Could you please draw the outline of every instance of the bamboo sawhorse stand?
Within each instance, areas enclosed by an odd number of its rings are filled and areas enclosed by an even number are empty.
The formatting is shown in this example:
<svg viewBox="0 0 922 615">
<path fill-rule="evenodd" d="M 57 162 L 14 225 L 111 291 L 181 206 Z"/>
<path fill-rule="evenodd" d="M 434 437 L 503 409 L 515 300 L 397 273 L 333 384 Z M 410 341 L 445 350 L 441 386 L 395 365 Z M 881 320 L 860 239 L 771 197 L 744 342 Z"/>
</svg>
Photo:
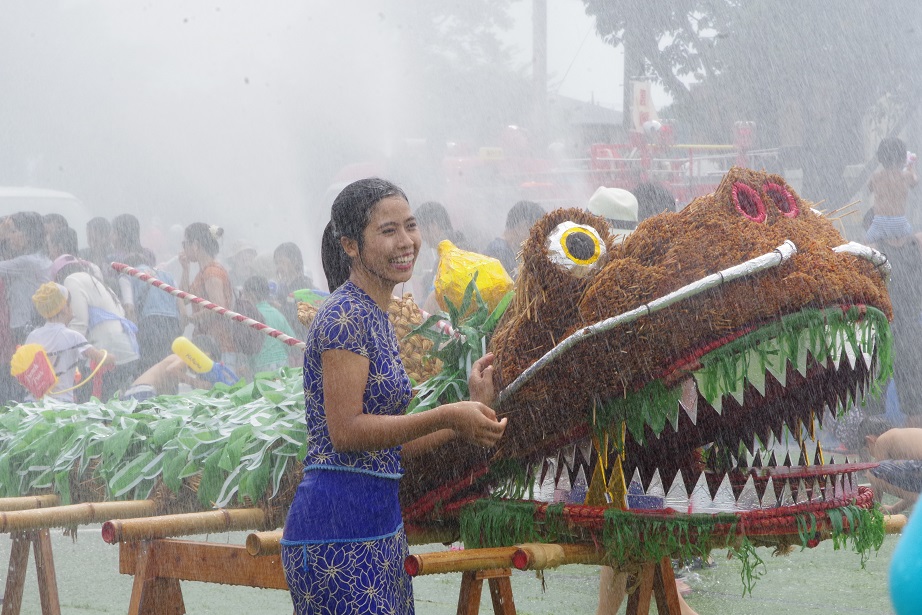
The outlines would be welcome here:
<svg viewBox="0 0 922 615">
<path fill-rule="evenodd" d="M 507 568 L 498 569 L 475 571 L 467 571 L 463 573 L 457 613 L 459 615 L 478 615 L 482 594 L 483 581 L 487 579 L 495 615 L 515 615 L 516 612 L 510 583 L 511 569 Z"/>
<path fill-rule="evenodd" d="M 33 547 L 41 607 L 43 615 L 61 615 L 49 530 L 49 528 L 12 533 L 12 545 L 1 615 L 18 615 L 21 609 L 26 572 L 28 566 L 30 546 Z"/>
</svg>

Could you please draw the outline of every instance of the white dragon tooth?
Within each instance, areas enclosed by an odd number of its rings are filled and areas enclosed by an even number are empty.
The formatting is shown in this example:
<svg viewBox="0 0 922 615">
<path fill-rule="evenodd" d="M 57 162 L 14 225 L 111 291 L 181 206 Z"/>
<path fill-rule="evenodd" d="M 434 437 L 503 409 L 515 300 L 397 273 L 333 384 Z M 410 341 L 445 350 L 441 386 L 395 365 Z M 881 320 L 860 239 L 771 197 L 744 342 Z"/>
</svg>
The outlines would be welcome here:
<svg viewBox="0 0 922 615">
<path fill-rule="evenodd" d="M 782 491 L 781 496 L 779 499 L 779 506 L 791 506 L 795 504 L 793 497 L 792 492 L 789 481 L 784 481 L 784 487 Z"/>
<path fill-rule="evenodd" d="M 647 495 L 663 498 L 666 496 L 663 485 L 659 469 L 657 468 L 653 475 L 646 491 Z"/>
<path fill-rule="evenodd" d="M 694 426 L 697 422 L 697 403 L 690 404 L 690 407 L 685 405 L 684 403 L 680 403 L 680 407 L 685 411 Z"/>
<path fill-rule="evenodd" d="M 680 513 L 688 513 L 689 503 L 688 493 L 685 487 L 681 471 L 680 469 L 676 474 L 674 479 L 665 497 L 665 503 L 666 507 L 671 508 Z"/>
<path fill-rule="evenodd" d="M 718 395 L 717 399 L 710 403 L 713 409 L 718 415 L 722 414 L 722 403 L 723 397 Z"/>
<path fill-rule="evenodd" d="M 571 444 L 566 446 L 562 449 L 561 454 L 562 460 L 568 469 L 571 471 L 575 470 L 575 458 L 576 444 Z"/>
<path fill-rule="evenodd" d="M 636 495 L 645 495 L 642 482 L 641 476 L 639 472 L 639 468 L 635 468 L 635 471 L 628 485 L 629 491 Z"/>
<path fill-rule="evenodd" d="M 873 364 L 873 358 L 872 354 L 866 352 L 862 352 L 862 357 L 864 361 L 865 366 L 869 371 Z"/>
<path fill-rule="evenodd" d="M 591 439 L 583 439 L 578 445 L 583 457 L 586 463 L 590 462 L 592 458 L 593 446 Z"/>
<path fill-rule="evenodd" d="M 774 488 L 774 483 L 773 478 L 769 477 L 766 487 L 761 500 L 761 508 L 765 509 L 776 508 L 778 501 Z"/>
<path fill-rule="evenodd" d="M 778 365 L 772 363 L 767 365 L 766 366 L 767 372 L 769 373 L 777 380 L 783 385 L 786 374 L 786 364 Z"/>
<path fill-rule="evenodd" d="M 807 366 L 810 353 L 808 348 L 809 346 L 809 334 L 805 331 L 801 331 L 798 346 L 798 352 L 796 360 L 796 368 L 800 375 L 805 377 L 807 373 Z"/>
<path fill-rule="evenodd" d="M 741 385 L 739 388 L 732 391 L 730 391 L 730 395 L 742 406 L 744 402 L 744 395 L 745 387 Z"/>
<path fill-rule="evenodd" d="M 755 486 L 753 476 L 750 475 L 745 484 L 736 501 L 736 510 L 741 511 L 747 511 L 759 509 L 761 506 Z"/>
<path fill-rule="evenodd" d="M 860 351 L 860 348 L 856 350 L 856 349 L 852 347 L 850 342 L 846 344 L 845 352 L 847 359 L 852 369 L 854 370 L 856 363 L 857 359 L 857 355 Z"/>
<path fill-rule="evenodd" d="M 750 360 L 749 367 L 747 374 L 747 378 L 750 384 L 758 391 L 760 395 L 764 397 L 765 393 L 765 384 L 766 376 L 765 372 L 762 368 L 759 361 L 755 360 Z"/>
<path fill-rule="evenodd" d="M 809 502 L 809 498 L 807 493 L 807 489 L 803 479 L 801 479 L 798 484 L 797 494 L 795 500 L 795 504 L 803 504 Z"/>
<path fill-rule="evenodd" d="M 695 485 L 689 498 L 689 507 L 691 513 L 696 513 L 711 512 L 714 507 L 714 501 L 710 496 L 709 490 L 704 471 L 699 476 L 697 483 Z"/>
<path fill-rule="evenodd" d="M 544 462 L 548 467 L 543 482 L 538 483 L 540 476 L 536 477 L 535 486 L 535 500 L 542 502 L 552 502 L 554 498 L 556 466 L 556 459 L 549 459 Z"/>
<path fill-rule="evenodd" d="M 713 499 L 713 504 L 714 512 L 734 512 L 736 509 L 736 501 L 730 481 L 729 474 L 725 474 L 717 490 Z"/>
<path fill-rule="evenodd" d="M 845 474 L 840 474 L 835 477 L 835 487 L 836 499 L 839 500 L 845 499 Z"/>
<path fill-rule="evenodd" d="M 840 339 L 836 339 L 830 349 L 829 354 L 829 360 L 831 360 L 834 370 L 838 371 L 841 362 L 842 350 L 842 343 Z"/>
</svg>

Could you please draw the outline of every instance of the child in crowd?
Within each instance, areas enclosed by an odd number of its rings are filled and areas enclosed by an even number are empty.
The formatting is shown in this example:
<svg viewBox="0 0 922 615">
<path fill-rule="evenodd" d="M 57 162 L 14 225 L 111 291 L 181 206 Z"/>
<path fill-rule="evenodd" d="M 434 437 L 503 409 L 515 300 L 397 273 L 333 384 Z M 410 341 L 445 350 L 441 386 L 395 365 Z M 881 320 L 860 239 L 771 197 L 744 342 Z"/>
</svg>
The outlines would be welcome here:
<svg viewBox="0 0 922 615">
<path fill-rule="evenodd" d="M 906 216 L 906 207 L 909 190 L 917 184 L 918 178 L 915 169 L 915 158 L 908 155 L 905 143 L 898 138 L 890 137 L 882 140 L 879 146 L 877 155 L 882 167 L 873 174 L 869 183 L 869 189 L 874 196 L 873 219 L 866 233 L 867 240 L 871 243 L 878 243 L 887 239 L 897 239 L 910 236 L 913 232 L 911 225 Z"/>
<path fill-rule="evenodd" d="M 73 316 L 69 303 L 69 293 L 64 286 L 48 281 L 31 297 L 37 312 L 45 319 L 45 323 L 28 334 L 25 344 L 37 344 L 43 346 L 58 380 L 54 390 L 63 392 L 56 394 L 52 392 L 48 396 L 67 402 L 74 402 L 74 391 L 75 373 L 78 362 L 84 357 L 88 357 L 98 364 L 106 360 L 106 354 L 90 345 L 82 334 L 67 327 Z M 30 401 L 35 399 L 30 396 Z"/>
<path fill-rule="evenodd" d="M 261 276 L 252 276 L 244 282 L 243 291 L 244 297 L 255 305 L 261 316 L 263 323 L 288 335 L 294 337 L 293 329 L 283 314 L 269 303 L 270 289 L 267 279 Z M 251 358 L 252 372 L 273 371 L 289 365 L 294 365 L 290 347 L 276 339 L 266 336 L 258 353 Z"/>
</svg>

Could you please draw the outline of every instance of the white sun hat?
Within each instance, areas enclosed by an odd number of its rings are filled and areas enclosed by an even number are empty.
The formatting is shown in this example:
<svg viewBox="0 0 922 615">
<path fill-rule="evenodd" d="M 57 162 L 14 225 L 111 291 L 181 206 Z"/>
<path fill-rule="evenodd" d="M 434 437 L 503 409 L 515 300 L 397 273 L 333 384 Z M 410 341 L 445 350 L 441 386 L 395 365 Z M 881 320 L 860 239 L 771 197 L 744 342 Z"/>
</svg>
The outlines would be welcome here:
<svg viewBox="0 0 922 615">
<path fill-rule="evenodd" d="M 610 188 L 602 186 L 598 188 L 589 200 L 587 210 L 591 213 L 612 220 L 620 220 L 634 222 L 638 222 L 638 202 L 636 197 L 629 191 L 619 188 Z"/>
</svg>

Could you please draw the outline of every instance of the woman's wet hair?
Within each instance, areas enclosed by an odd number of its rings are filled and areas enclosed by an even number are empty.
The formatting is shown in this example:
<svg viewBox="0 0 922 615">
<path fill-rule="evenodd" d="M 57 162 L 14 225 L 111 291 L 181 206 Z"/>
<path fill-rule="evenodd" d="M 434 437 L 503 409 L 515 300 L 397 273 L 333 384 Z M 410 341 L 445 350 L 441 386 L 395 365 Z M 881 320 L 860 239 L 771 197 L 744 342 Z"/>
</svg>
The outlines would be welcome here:
<svg viewBox="0 0 922 615">
<path fill-rule="evenodd" d="M 216 256 L 220 249 L 219 239 L 223 236 L 223 229 L 219 227 L 213 227 L 201 222 L 196 222 L 187 226 L 184 232 L 184 241 L 197 243 L 199 247 L 212 257 Z"/>
<path fill-rule="evenodd" d="M 351 270 L 351 260 L 341 245 L 341 238 L 346 237 L 357 242 L 359 251 L 363 249 L 364 232 L 370 221 L 374 205 L 386 198 L 396 196 L 408 200 L 403 190 L 391 182 L 378 178 L 367 178 L 352 183 L 345 187 L 335 199 L 331 209 L 331 220 L 326 227 L 323 234 L 321 249 L 322 264 L 329 288 L 331 292 L 347 281 Z"/>
<path fill-rule="evenodd" d="M 35 212 L 17 212 L 10 216 L 15 227 L 19 231 L 23 234 L 25 245 L 22 254 L 26 254 L 42 252 L 46 249 L 45 240 L 44 222 L 41 215 Z"/>
</svg>

